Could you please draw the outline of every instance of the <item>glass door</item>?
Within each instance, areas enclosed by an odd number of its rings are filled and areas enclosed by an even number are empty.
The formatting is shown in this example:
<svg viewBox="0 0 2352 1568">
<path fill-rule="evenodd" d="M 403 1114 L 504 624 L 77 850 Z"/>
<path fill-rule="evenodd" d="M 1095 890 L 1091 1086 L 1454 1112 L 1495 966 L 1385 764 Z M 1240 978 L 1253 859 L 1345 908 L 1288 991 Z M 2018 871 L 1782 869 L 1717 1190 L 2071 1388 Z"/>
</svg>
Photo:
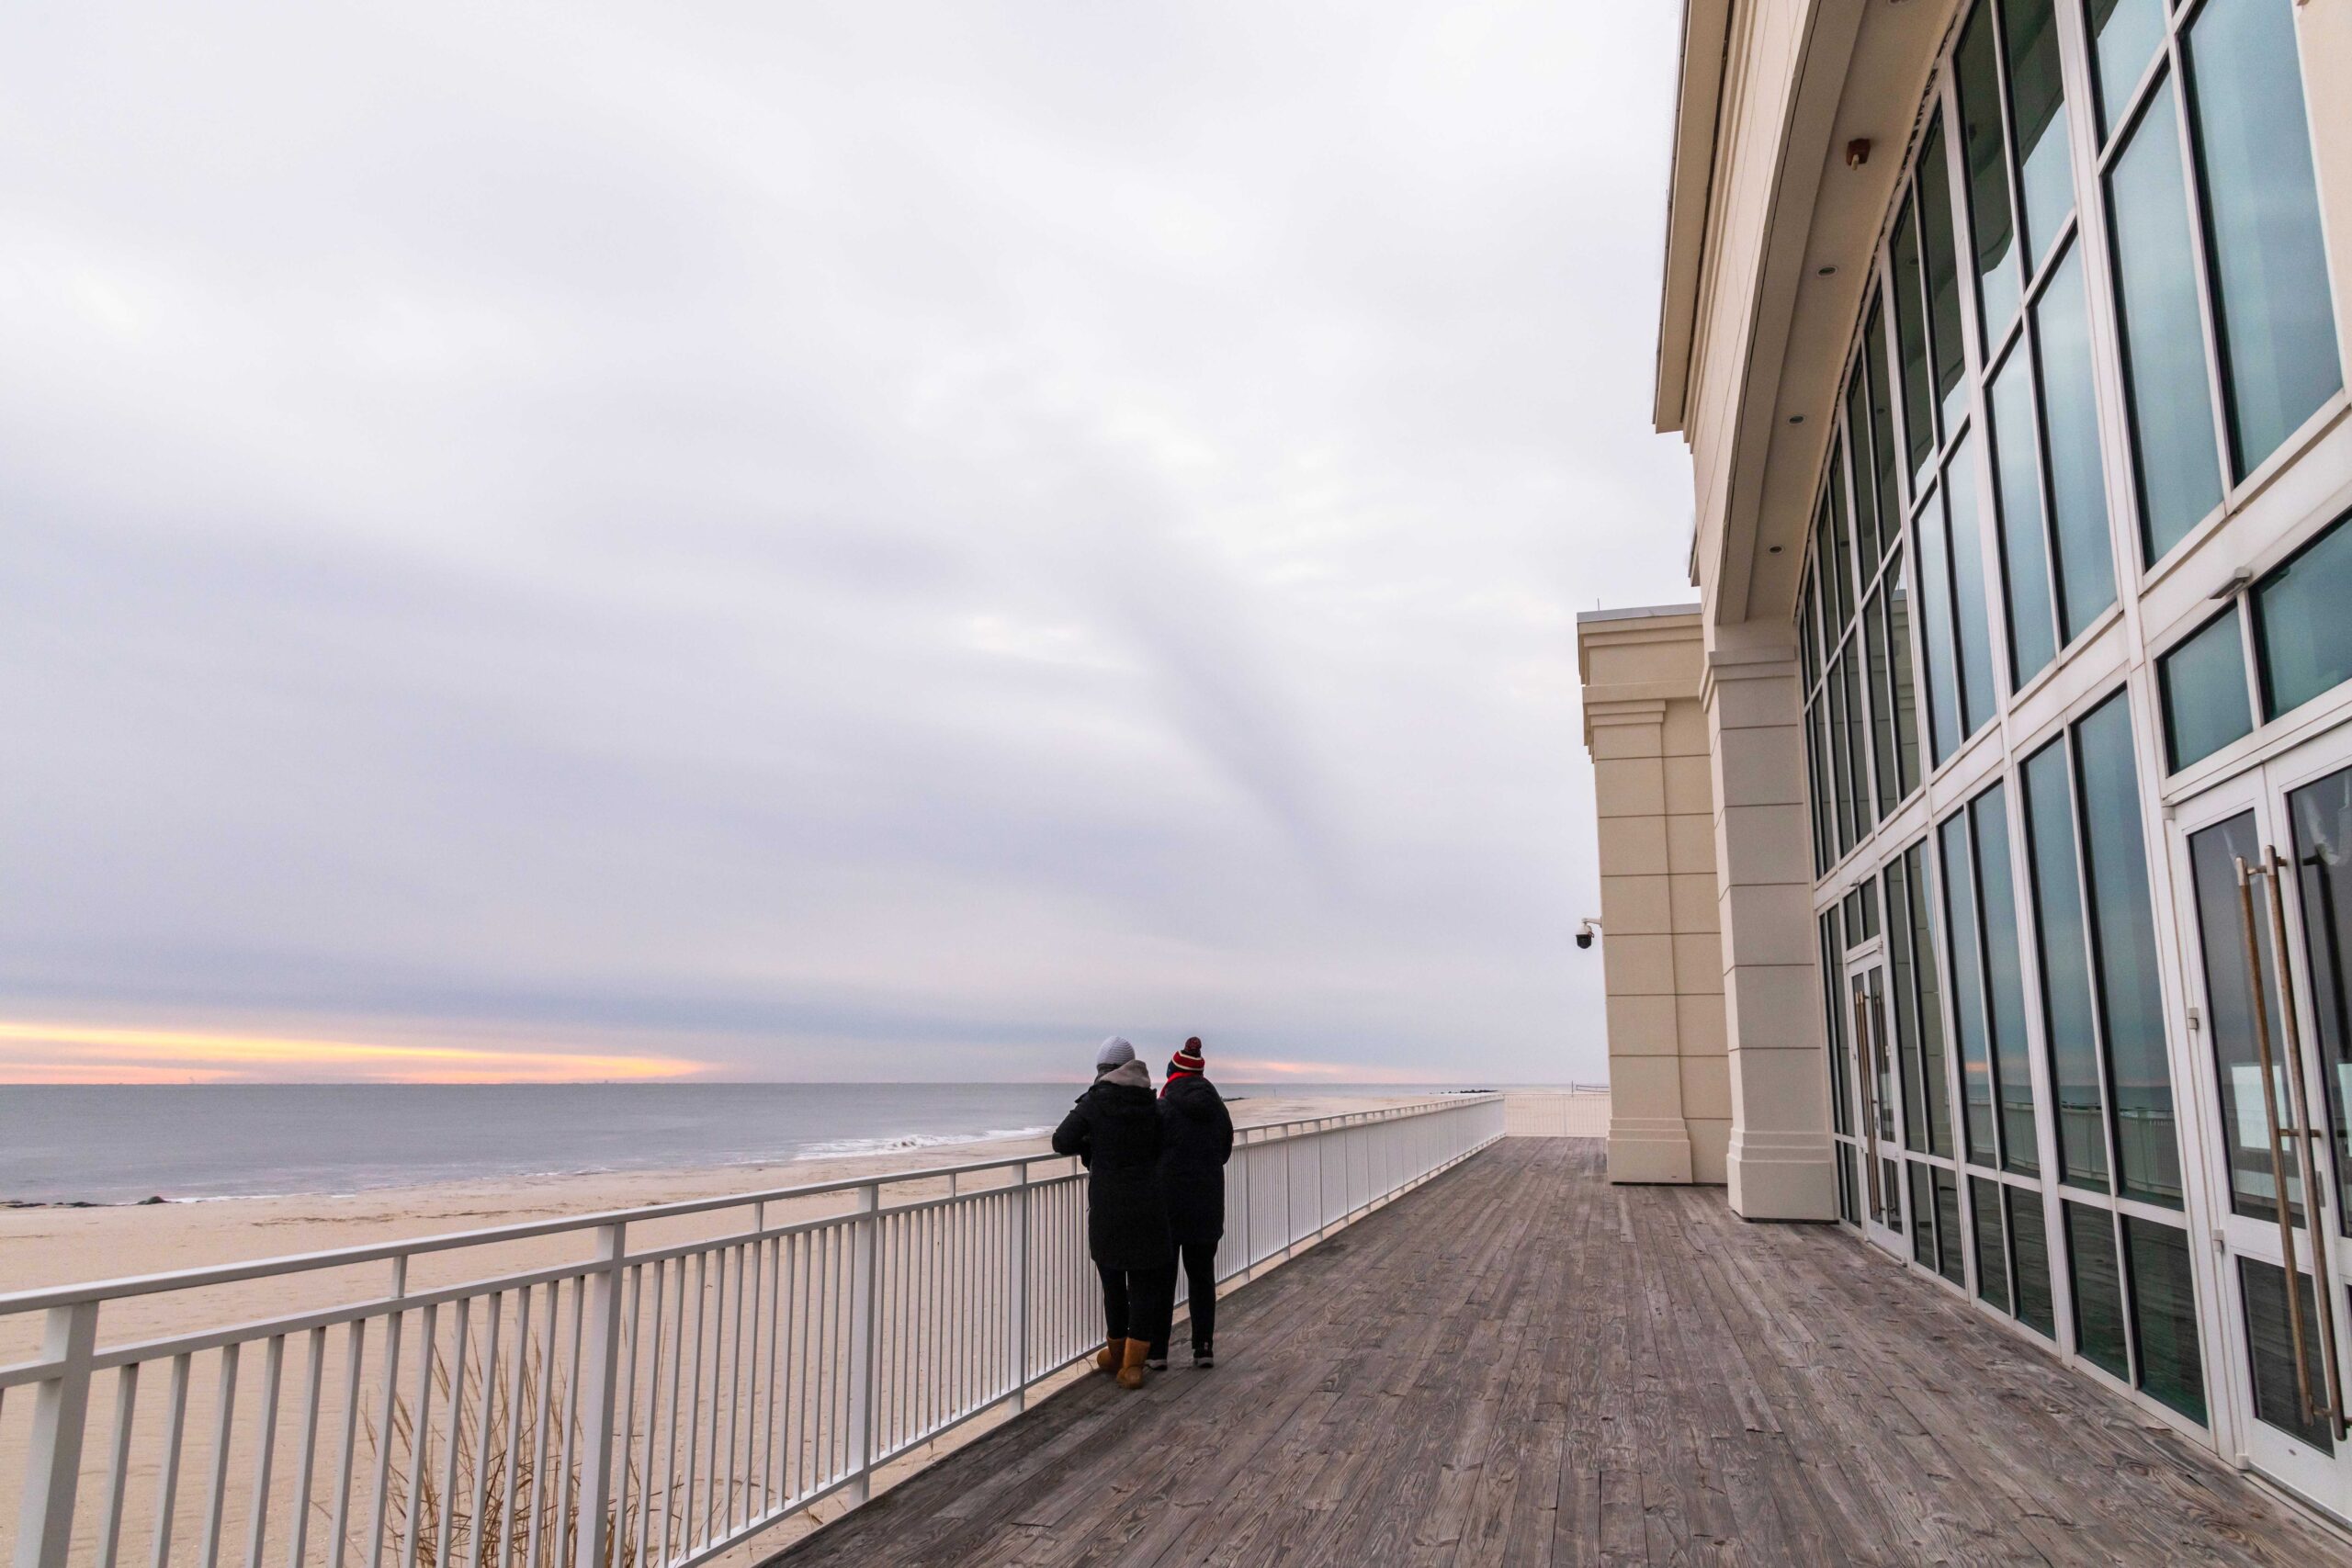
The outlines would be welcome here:
<svg viewBox="0 0 2352 1568">
<path fill-rule="evenodd" d="M 1859 1064 L 1860 1119 L 1863 1161 L 1863 1232 L 1871 1242 L 1897 1255 L 1907 1257 L 1902 1171 L 1902 1099 L 1896 1075 L 1896 1055 L 1890 1036 L 1883 950 L 1875 942 L 1869 953 L 1849 962 L 1845 995 Z"/>
<path fill-rule="evenodd" d="M 2345 929 L 2352 926 L 2352 729 L 2324 738 L 2199 796 L 2176 813 L 2177 887 L 2193 944 L 2188 974 L 2213 1151 L 2209 1172 L 2225 1250 L 2222 1319 L 2208 1325 L 2233 1372 L 2239 1446 L 2256 1467 L 2338 1515 L 2352 1514 L 2352 1426 L 2347 1420 L 2347 1350 L 2352 1350 L 2352 1192 L 2346 1141 L 2347 1089 L 2352 1089 L 2352 988 L 2346 988 Z"/>
</svg>

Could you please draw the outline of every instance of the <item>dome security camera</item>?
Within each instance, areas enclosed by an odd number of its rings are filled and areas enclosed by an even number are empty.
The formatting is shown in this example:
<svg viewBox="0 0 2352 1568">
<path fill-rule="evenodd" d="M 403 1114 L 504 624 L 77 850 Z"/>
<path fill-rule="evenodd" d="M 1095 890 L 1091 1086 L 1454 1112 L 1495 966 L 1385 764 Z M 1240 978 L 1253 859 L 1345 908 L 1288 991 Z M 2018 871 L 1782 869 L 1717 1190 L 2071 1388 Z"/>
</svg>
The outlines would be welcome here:
<svg viewBox="0 0 2352 1568">
<path fill-rule="evenodd" d="M 1596 917 L 1584 919 L 1575 937 L 1576 945 L 1581 950 L 1589 950 L 1595 939 L 1601 931 L 1600 922 Z"/>
</svg>

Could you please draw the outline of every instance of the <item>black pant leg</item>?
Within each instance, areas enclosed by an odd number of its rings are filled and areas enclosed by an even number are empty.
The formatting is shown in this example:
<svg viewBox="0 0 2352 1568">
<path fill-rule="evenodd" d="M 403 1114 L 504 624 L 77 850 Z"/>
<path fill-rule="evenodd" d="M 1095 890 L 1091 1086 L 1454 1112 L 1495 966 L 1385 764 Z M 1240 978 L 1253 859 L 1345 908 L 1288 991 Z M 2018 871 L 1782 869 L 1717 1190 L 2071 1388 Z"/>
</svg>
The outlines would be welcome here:
<svg viewBox="0 0 2352 1568">
<path fill-rule="evenodd" d="M 1192 1343 L 1196 1350 L 1213 1346 L 1216 1303 L 1216 1259 L 1218 1243 L 1186 1244 L 1182 1250 L 1189 1294 Z"/>
<path fill-rule="evenodd" d="M 1171 1302 L 1174 1276 L 1173 1261 L 1159 1269 L 1133 1271 L 1129 1277 L 1130 1303 L 1129 1336 L 1148 1341 L 1154 1354 L 1164 1356 L 1172 1308 Z"/>
<path fill-rule="evenodd" d="M 1132 1307 L 1128 1271 L 1097 1264 L 1098 1273 L 1102 1280 L 1106 1325 L 1106 1339 L 1114 1342 L 1124 1339 L 1129 1332 Z"/>
</svg>

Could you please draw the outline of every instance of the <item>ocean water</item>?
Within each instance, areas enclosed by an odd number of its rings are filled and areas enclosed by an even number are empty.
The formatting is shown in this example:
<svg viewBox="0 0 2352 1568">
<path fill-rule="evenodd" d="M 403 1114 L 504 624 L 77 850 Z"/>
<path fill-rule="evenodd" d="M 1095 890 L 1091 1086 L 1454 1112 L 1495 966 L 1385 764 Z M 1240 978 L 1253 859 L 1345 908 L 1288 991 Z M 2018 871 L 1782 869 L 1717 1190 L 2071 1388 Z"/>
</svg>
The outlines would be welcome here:
<svg viewBox="0 0 2352 1568">
<path fill-rule="evenodd" d="M 758 1164 L 930 1147 L 1050 1131 L 1080 1087 L 1076 1084 L 794 1084 L 398 1086 L 0 1086 L 0 1201 L 125 1202 L 158 1195 L 173 1200 L 337 1191 L 501 1176 Z M 1317 1085 L 1315 1094 L 1350 1092 Z"/>
</svg>

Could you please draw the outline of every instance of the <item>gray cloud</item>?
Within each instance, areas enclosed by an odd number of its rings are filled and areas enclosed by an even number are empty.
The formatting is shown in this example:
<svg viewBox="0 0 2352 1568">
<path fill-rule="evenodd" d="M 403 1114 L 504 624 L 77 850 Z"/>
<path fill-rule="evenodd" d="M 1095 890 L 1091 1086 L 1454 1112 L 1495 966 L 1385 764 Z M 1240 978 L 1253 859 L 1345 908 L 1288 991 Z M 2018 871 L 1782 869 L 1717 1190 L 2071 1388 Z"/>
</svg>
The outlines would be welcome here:
<svg viewBox="0 0 2352 1568">
<path fill-rule="evenodd" d="M 1022 6 L 34 7 L 0 23 L 0 1010 L 11 1017 L 646 1045 L 752 1076 L 967 1077 L 1053 1073 L 1089 1037 L 1201 1031 L 1234 1055 L 1461 1077 L 1591 1077 L 1602 1069 L 1597 962 L 1566 942 L 1595 901 L 1589 789 L 1577 718 L 1573 609 L 1678 595 L 1690 504 L 1680 449 L 1645 427 L 1673 39 L 1669 13 L 1600 5 L 1080 6 Z"/>
</svg>

